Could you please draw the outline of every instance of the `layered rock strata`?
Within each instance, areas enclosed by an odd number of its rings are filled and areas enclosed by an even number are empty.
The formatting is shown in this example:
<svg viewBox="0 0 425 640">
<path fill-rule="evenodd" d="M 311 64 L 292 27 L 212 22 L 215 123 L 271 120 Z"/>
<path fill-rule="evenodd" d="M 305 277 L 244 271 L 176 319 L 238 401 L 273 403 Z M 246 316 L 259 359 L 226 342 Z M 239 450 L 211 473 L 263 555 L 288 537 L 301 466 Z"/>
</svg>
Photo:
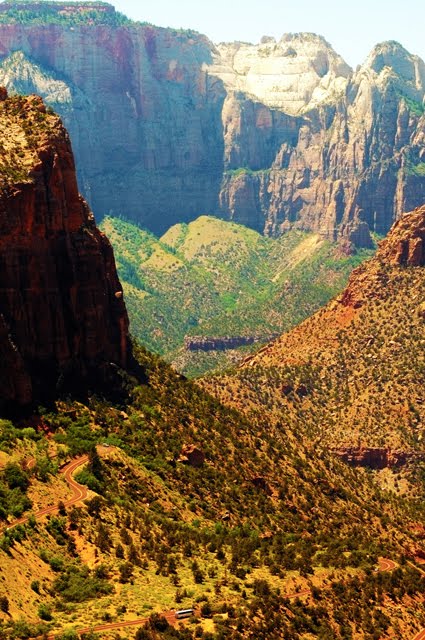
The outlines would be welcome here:
<svg viewBox="0 0 425 640">
<path fill-rule="evenodd" d="M 258 343 L 264 343 L 278 337 L 278 334 L 268 334 L 270 335 L 240 336 L 206 337 L 200 336 L 185 336 L 184 342 L 184 346 L 187 351 L 224 351 Z"/>
<path fill-rule="evenodd" d="M 48 24 L 18 22 L 14 12 L 2 11 L 0 19 L 0 82 L 17 91 L 40 93 L 62 115 L 72 137 L 79 168 L 79 183 L 97 215 L 126 215 L 159 234 L 177 222 L 192 220 L 204 212 L 235 220 L 272 236 L 293 227 L 317 231 L 332 241 L 342 237 L 358 245 L 370 246 L 370 230 L 384 235 L 403 211 L 411 210 L 425 200 L 425 64 L 394 41 L 376 46 L 362 66 L 354 73 L 325 40 L 313 34 L 287 34 L 278 41 L 266 37 L 258 46 L 241 43 L 214 45 L 201 34 L 113 21 L 113 11 L 107 13 L 110 24 L 98 19 L 89 24 L 57 23 L 57 6 Z"/>
<path fill-rule="evenodd" d="M 48 113 L 41 99 L 34 96 L 27 98 L 8 98 L 3 94 L 0 104 L 0 137 L 2 148 L 0 163 L 0 407 L 22 405 L 49 400 L 59 392 L 98 388 L 107 383 L 117 367 L 126 367 L 130 351 L 128 336 L 128 321 L 121 286 L 117 276 L 112 248 L 106 237 L 97 229 L 92 213 L 78 192 L 73 156 L 68 135 L 57 116 Z"/>
</svg>

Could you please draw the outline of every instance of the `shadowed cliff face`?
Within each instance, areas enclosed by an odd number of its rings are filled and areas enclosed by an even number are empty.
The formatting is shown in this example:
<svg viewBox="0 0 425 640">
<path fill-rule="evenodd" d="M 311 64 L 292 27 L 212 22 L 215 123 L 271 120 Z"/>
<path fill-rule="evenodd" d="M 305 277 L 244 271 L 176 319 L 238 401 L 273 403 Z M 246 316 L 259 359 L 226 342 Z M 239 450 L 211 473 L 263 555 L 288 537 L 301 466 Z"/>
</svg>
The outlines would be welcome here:
<svg viewBox="0 0 425 640">
<path fill-rule="evenodd" d="M 225 94 L 221 81 L 207 74 L 207 66 L 211 61 L 211 44 L 206 38 L 147 27 L 117 28 L 101 26 L 67 28 L 57 25 L 27 27 L 23 25 L 0 25 L 0 57 L 7 58 L 11 51 L 21 50 L 5 63 L 6 71 L 2 79 L 8 87 L 25 93 L 37 92 L 62 115 L 70 134 L 76 154 L 80 186 L 97 216 L 124 214 L 142 222 L 144 226 L 161 233 L 175 222 L 193 219 L 203 211 L 216 211 L 223 170 L 223 144 L 221 109 Z"/>
<path fill-rule="evenodd" d="M 117 367 L 125 367 L 130 353 L 128 338 L 128 320 L 110 243 L 96 227 L 92 215 L 77 189 L 73 157 L 68 136 L 59 119 L 47 113 L 40 97 L 6 99 L 0 103 L 0 130 L 9 132 L 7 138 L 2 136 L 3 145 L 0 171 L 0 406 L 49 400 L 59 391 L 75 391 L 102 386 Z"/>
<path fill-rule="evenodd" d="M 379 44 L 355 74 L 323 38 L 310 34 L 285 35 L 279 42 L 267 37 L 260 45 L 222 44 L 216 47 L 203 35 L 141 25 L 114 26 L 102 24 L 88 26 L 0 24 L 0 82 L 17 91 L 39 93 L 62 115 L 71 135 L 76 152 L 80 186 L 97 216 L 123 215 L 160 234 L 177 222 L 190 221 L 205 212 L 240 222 L 269 235 L 277 235 L 292 227 L 319 232 L 331 241 L 343 236 L 361 246 L 370 246 L 370 230 L 385 234 L 403 211 L 410 210 L 425 200 L 424 118 L 425 64 L 396 43 Z"/>
</svg>

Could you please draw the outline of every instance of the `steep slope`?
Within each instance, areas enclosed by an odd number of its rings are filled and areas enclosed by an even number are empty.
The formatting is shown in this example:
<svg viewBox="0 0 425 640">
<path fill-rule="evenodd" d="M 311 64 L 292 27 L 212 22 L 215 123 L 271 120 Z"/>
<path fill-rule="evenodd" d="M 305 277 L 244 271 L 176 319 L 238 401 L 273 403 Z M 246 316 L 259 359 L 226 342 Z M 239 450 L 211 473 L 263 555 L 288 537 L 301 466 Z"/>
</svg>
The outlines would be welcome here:
<svg viewBox="0 0 425 640">
<path fill-rule="evenodd" d="M 268 235 L 278 235 L 292 227 L 317 232 L 332 241 L 343 236 L 361 246 L 371 246 L 370 229 L 384 235 L 401 213 L 421 204 L 425 198 L 425 178 L 423 161 L 425 73 L 424 62 L 393 41 L 377 45 L 363 65 L 354 74 L 325 40 L 314 34 L 286 34 L 278 41 L 266 37 L 258 46 L 240 43 L 214 45 L 200 34 L 131 23 L 106 4 L 76 3 L 71 6 L 47 2 L 0 4 L 0 82 L 14 90 L 39 93 L 61 113 L 72 137 L 79 168 L 79 183 L 97 216 L 123 215 L 160 235 L 175 223 L 191 221 L 204 212 L 242 223 Z"/>
<path fill-rule="evenodd" d="M 47 101 L 51 91 L 40 78 L 51 75 L 52 82 L 63 82 L 67 88 L 51 104 L 62 116 L 71 136 L 79 169 L 79 183 L 96 215 L 121 214 L 143 222 L 145 227 L 162 232 L 175 222 L 193 218 L 203 211 L 215 211 L 222 173 L 222 138 L 221 109 L 224 93 L 220 81 L 208 76 L 206 69 L 211 60 L 211 43 L 202 35 L 133 24 L 123 25 L 121 18 L 109 4 L 109 12 L 92 13 L 90 20 L 84 19 L 84 3 L 75 3 L 63 13 L 57 3 L 29 4 L 24 11 L 16 3 L 11 14 L 8 5 L 0 5 L 0 39 L 4 70 L 0 79 L 6 86 L 27 92 L 37 90 Z M 20 59 L 16 60 L 16 51 L 20 51 Z"/>
<path fill-rule="evenodd" d="M 1 420 L 0 440 L 8 465 L 0 476 L 0 519 L 8 519 L 9 529 L 0 535 L 0 603 L 6 595 L 10 616 L 0 611 L 2 637 L 38 636 L 49 627 L 57 632 L 71 625 L 79 630 L 103 625 L 102 638 L 113 638 L 123 622 L 138 628 L 152 612 L 167 612 L 167 621 L 175 620 L 171 607 L 195 607 L 198 617 L 181 630 L 172 631 L 154 617 L 142 638 L 268 639 L 347 638 L 364 639 L 372 628 L 379 628 L 381 638 L 411 638 L 421 625 L 420 603 L 424 584 L 420 573 L 402 560 L 411 557 L 420 543 L 414 529 L 414 520 L 401 502 L 376 489 L 367 475 L 344 465 L 323 449 L 312 448 L 308 440 L 284 426 L 275 427 L 263 416 L 248 420 L 209 397 L 202 390 L 144 352 L 135 351 L 147 381 L 132 388 L 132 400 L 123 411 L 94 399 L 89 406 L 67 402 L 54 412 L 37 416 L 38 424 L 49 431 L 48 442 L 32 428 L 19 429 Z M 55 474 L 53 454 L 61 458 L 79 455 L 75 462 L 79 472 L 74 480 L 89 486 L 90 492 L 66 486 L 67 473 Z M 24 525 L 11 527 L 12 520 L 24 509 L 22 495 L 26 492 L 33 501 L 33 513 L 57 506 L 47 519 L 37 515 Z M 35 455 L 36 465 L 24 471 L 22 453 Z M 377 562 L 380 555 L 392 562 Z"/>
<path fill-rule="evenodd" d="M 396 467 L 409 459 L 425 460 L 424 439 L 424 316 L 425 272 L 424 268 L 425 206 L 400 219 L 380 246 L 377 255 L 354 271 L 345 291 L 321 311 L 247 360 L 235 376 L 209 383 L 220 398 L 240 407 L 266 406 L 277 417 L 284 413 L 304 432 L 331 447 L 345 446 L 351 448 L 346 454 L 361 463 L 362 451 L 371 466 L 385 466 L 385 458 Z M 368 452 L 366 447 L 375 447 L 376 459 L 373 463 L 374 452 Z"/>
<path fill-rule="evenodd" d="M 92 214 L 78 192 L 72 151 L 68 135 L 57 116 L 47 112 L 40 97 L 8 98 L 3 89 L 0 111 L 1 156 L 0 161 L 0 332 L 1 336 L 0 383 L 0 405 L 18 406 L 48 400 L 60 390 L 65 391 L 100 384 L 110 377 L 116 366 L 125 367 L 130 351 L 128 336 L 128 322 L 121 286 L 117 277 L 112 249 L 107 239 L 96 228 Z"/>
<path fill-rule="evenodd" d="M 328 45 L 315 36 L 294 35 L 256 48 L 243 45 L 235 56 L 233 74 L 239 73 L 239 57 L 256 60 L 256 75 L 249 69 L 241 79 L 258 78 L 257 97 L 229 96 L 223 113 L 226 135 L 226 171 L 220 195 L 221 208 L 236 220 L 263 225 L 266 233 L 275 234 L 292 227 L 317 230 L 333 241 L 337 235 L 346 236 L 358 244 L 367 246 L 369 241 L 368 228 L 384 235 L 389 229 L 393 220 L 425 200 L 423 162 L 425 67 L 423 61 L 408 53 L 399 43 L 389 42 L 376 46 L 362 67 L 353 75 L 349 75 Z M 288 104 L 281 102 L 283 111 L 294 114 L 292 134 L 283 136 L 274 116 L 279 99 L 272 93 L 264 93 L 264 84 L 258 75 L 258 68 L 284 59 L 288 49 L 292 52 L 280 72 Z M 258 145 L 265 132 L 275 143 L 269 147 L 272 159 L 253 154 L 246 141 L 253 139 L 249 132 L 257 126 L 255 139 Z M 314 68 L 318 66 L 311 49 L 313 43 L 322 63 L 324 76 L 313 91 L 308 82 Z M 272 110 L 268 116 L 258 103 L 255 110 L 249 103 L 261 97 Z M 311 59 L 308 72 L 304 67 L 309 54 Z M 250 85 L 251 93 L 257 90 Z"/>
<path fill-rule="evenodd" d="M 146 347 L 163 356 L 185 374 L 198 375 L 212 369 L 223 368 L 239 360 L 255 348 L 255 342 L 265 342 L 309 316 L 345 286 L 350 271 L 372 253 L 361 249 L 353 255 L 345 255 L 342 247 L 329 243 L 317 235 L 293 231 L 278 239 L 266 238 L 243 226 L 206 216 L 202 216 L 188 225 L 175 225 L 159 240 L 152 235 L 123 220 L 108 217 L 102 221 L 101 227 L 113 244 L 131 321 L 132 332 Z"/>
</svg>

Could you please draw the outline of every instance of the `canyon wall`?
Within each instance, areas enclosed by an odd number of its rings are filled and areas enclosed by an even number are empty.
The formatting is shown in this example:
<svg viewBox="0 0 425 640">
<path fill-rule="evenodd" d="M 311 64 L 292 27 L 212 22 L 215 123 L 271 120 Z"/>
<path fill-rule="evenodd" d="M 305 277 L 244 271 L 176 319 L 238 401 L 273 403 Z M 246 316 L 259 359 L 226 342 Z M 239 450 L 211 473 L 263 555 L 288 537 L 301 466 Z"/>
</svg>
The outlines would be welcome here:
<svg viewBox="0 0 425 640">
<path fill-rule="evenodd" d="M 311 34 L 289 34 L 278 41 L 265 37 L 258 46 L 241 43 L 215 45 L 200 34 L 131 23 L 55 24 L 22 23 L 3 11 L 0 23 L 0 82 L 13 91 L 40 93 L 62 116 L 70 132 L 76 154 L 80 186 L 97 216 L 120 215 L 131 218 L 157 233 L 206 213 L 234 220 L 274 236 L 292 227 L 317 231 L 329 239 L 346 238 L 361 246 L 370 245 L 370 231 L 386 234 L 395 218 L 425 201 L 425 64 L 394 41 L 376 46 L 363 65 L 354 72 L 322 37 Z"/>
<path fill-rule="evenodd" d="M 0 408 L 48 401 L 61 392 L 100 389 L 114 378 L 117 368 L 126 367 L 131 354 L 128 332 L 128 320 L 121 287 L 117 276 L 112 248 L 105 236 L 96 227 L 93 216 L 84 200 L 78 193 L 73 156 L 68 135 L 58 117 L 47 112 L 42 100 L 37 96 L 7 98 L 3 90 L 0 105 L 0 136 L 2 151 L 0 158 Z"/>
</svg>

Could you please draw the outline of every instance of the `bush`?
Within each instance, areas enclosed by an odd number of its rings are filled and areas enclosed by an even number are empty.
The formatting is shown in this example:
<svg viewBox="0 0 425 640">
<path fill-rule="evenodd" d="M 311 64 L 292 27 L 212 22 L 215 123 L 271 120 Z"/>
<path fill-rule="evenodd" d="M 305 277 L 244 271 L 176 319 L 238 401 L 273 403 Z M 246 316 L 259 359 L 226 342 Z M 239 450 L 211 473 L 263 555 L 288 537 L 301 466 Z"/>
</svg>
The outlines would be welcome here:
<svg viewBox="0 0 425 640">
<path fill-rule="evenodd" d="M 10 489 L 14 489 L 17 488 L 26 491 L 29 485 L 29 480 L 27 475 L 17 464 L 13 463 L 8 463 L 4 470 L 4 477 Z"/>
<path fill-rule="evenodd" d="M 51 621 L 53 618 L 51 611 L 51 608 L 47 605 L 43 603 L 40 605 L 38 609 L 38 614 L 41 619 L 47 621 Z"/>
<path fill-rule="evenodd" d="M 72 565 L 65 570 L 54 582 L 53 589 L 62 595 L 64 599 L 70 602 L 80 602 L 103 595 L 108 595 L 113 591 L 113 587 L 105 580 L 92 575 L 88 568 L 82 568 Z"/>
<path fill-rule="evenodd" d="M 0 596 L 0 610 L 5 613 L 9 613 L 9 601 L 7 597 L 8 596 Z"/>
</svg>

